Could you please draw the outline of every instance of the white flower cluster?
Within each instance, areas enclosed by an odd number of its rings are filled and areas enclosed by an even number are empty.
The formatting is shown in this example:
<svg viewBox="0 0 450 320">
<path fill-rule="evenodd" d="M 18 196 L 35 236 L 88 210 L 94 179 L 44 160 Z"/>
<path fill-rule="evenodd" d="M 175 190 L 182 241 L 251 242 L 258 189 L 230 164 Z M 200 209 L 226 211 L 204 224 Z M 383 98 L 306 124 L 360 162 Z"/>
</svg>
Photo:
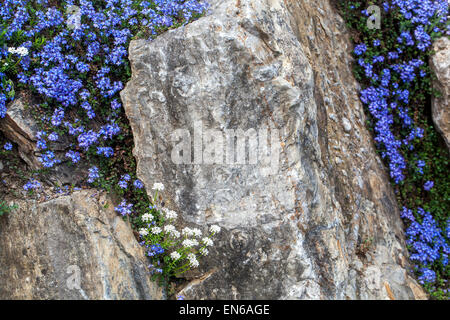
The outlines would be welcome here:
<svg viewBox="0 0 450 320">
<path fill-rule="evenodd" d="M 213 245 L 213 241 L 209 238 L 206 237 L 202 239 L 202 243 L 206 246 L 211 246 Z"/>
<path fill-rule="evenodd" d="M 156 203 L 157 199 L 155 197 L 153 206 L 148 207 L 153 210 L 152 213 L 146 213 L 140 216 L 140 220 L 148 226 L 139 229 L 139 234 L 146 239 L 147 249 L 149 246 L 164 249 L 161 251 L 169 253 L 170 260 L 163 265 L 164 273 L 177 276 L 191 269 L 199 266 L 198 256 L 207 256 L 209 253 L 208 247 L 211 247 L 215 244 L 211 238 L 221 230 L 220 226 L 214 225 L 210 226 L 208 234 L 203 235 L 203 231 L 198 228 L 185 227 L 178 232 L 175 222 L 179 215 L 174 211 L 167 208 L 158 209 Z M 153 190 L 158 191 L 164 190 L 164 185 L 161 183 L 154 183 Z M 158 265 L 160 261 L 161 257 L 158 257 Z M 159 252 L 155 254 L 163 254 Z"/>
<path fill-rule="evenodd" d="M 163 208 L 162 210 L 164 213 L 164 217 L 168 220 L 176 220 L 178 218 L 178 214 L 174 211 L 166 208 Z"/>
<path fill-rule="evenodd" d="M 154 216 L 153 215 L 149 213 L 145 213 L 145 214 L 141 216 L 142 221 L 147 222 L 149 222 L 153 220 L 154 218 Z"/>
<path fill-rule="evenodd" d="M 13 47 L 9 47 L 11 48 L 8 48 L 8 52 L 12 54 L 17 54 L 23 57 L 27 56 L 29 52 L 27 48 L 23 47 L 18 47 L 17 49 Z"/>
<path fill-rule="evenodd" d="M 144 228 L 140 228 L 142 229 L 139 229 L 139 234 L 142 236 L 147 236 L 148 234 L 148 229 Z"/>
<path fill-rule="evenodd" d="M 152 190 L 153 188 L 153 190 L 162 191 L 164 190 L 164 185 L 161 183 L 154 183 Z"/>
<path fill-rule="evenodd" d="M 199 244 L 197 240 L 193 239 L 185 239 L 184 241 L 183 239 L 182 246 L 186 248 L 191 248 L 197 246 Z"/>
<path fill-rule="evenodd" d="M 189 261 L 189 265 L 194 268 L 198 267 L 199 265 L 199 263 L 197 259 L 195 254 L 193 253 L 189 253 L 191 254 L 188 254 L 187 258 Z"/>
<path fill-rule="evenodd" d="M 176 251 L 172 252 L 170 255 L 171 259 L 175 261 L 181 258 L 181 254 Z"/>
<path fill-rule="evenodd" d="M 221 229 L 220 227 L 216 225 L 212 225 L 210 228 L 210 232 L 211 232 L 215 234 L 215 233 L 219 233 Z"/>
<path fill-rule="evenodd" d="M 159 227 L 153 227 L 151 230 L 152 233 L 156 235 L 160 234 L 162 231 L 163 230 Z"/>
<path fill-rule="evenodd" d="M 182 230 L 182 234 L 187 237 L 194 237 L 196 238 L 201 237 L 202 233 L 200 229 L 196 228 L 190 229 L 192 228 L 186 227 Z"/>
<path fill-rule="evenodd" d="M 180 236 L 180 232 L 176 230 L 175 226 L 171 225 L 166 225 L 164 228 L 164 232 L 169 235 L 173 237 L 174 238 L 179 238 Z"/>
</svg>

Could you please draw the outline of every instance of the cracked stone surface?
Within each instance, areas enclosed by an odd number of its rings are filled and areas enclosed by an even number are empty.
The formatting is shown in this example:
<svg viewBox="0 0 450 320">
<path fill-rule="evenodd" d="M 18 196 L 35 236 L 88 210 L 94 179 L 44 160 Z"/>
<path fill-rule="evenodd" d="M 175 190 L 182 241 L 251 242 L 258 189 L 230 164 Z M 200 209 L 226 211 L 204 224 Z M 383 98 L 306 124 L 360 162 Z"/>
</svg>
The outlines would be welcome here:
<svg viewBox="0 0 450 320">
<path fill-rule="evenodd" d="M 0 217 L 0 299 L 55 299 L 59 300 L 88 299 L 163 299 L 162 291 L 150 280 L 146 258 L 142 249 L 138 244 L 129 226 L 114 211 L 114 206 L 106 195 L 91 190 L 75 192 L 69 196 L 65 196 L 42 203 L 31 200 L 14 201 L 19 207 L 11 213 Z"/>
<path fill-rule="evenodd" d="M 358 85 L 351 72 L 351 45 L 344 22 L 327 0 L 309 1 L 253 0 L 212 0 L 210 14 L 186 26 L 166 33 L 151 42 L 143 40 L 132 41 L 129 52 L 132 68 L 132 78 L 121 95 L 133 131 L 138 175 L 149 191 L 154 182 L 163 182 L 166 188 L 162 194 L 168 207 L 181 213 L 182 224 L 206 229 L 210 224 L 219 224 L 223 229 L 214 249 L 203 261 L 200 269 L 185 276 L 191 281 L 179 291 L 189 299 L 420 299 L 427 298 L 410 274 L 402 224 L 396 202 L 386 171 L 375 152 L 371 138 L 366 128 L 363 108 L 357 96 Z M 236 157 L 245 156 L 245 164 L 233 164 L 232 152 L 235 139 L 227 134 L 228 129 L 241 130 L 238 137 L 250 136 L 247 146 Z M 271 138 L 268 151 L 264 149 L 264 127 Z"/>
<path fill-rule="evenodd" d="M 441 95 L 439 98 L 433 98 L 432 103 L 432 112 L 433 120 L 437 129 L 441 134 L 450 152 L 450 38 L 443 37 L 436 41 L 433 48 L 435 54 L 430 59 L 431 68 L 438 78 L 433 82 L 433 87 L 439 91 Z"/>
</svg>

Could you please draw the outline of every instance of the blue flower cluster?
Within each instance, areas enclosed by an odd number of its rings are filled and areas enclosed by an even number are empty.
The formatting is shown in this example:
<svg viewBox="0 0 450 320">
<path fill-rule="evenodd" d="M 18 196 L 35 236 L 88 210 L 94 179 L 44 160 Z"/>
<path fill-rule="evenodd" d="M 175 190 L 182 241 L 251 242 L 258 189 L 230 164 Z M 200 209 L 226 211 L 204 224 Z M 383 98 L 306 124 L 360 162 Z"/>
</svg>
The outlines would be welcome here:
<svg viewBox="0 0 450 320">
<path fill-rule="evenodd" d="M 41 183 L 34 179 L 31 179 L 23 186 L 24 190 L 28 191 L 40 188 L 41 187 Z"/>
<path fill-rule="evenodd" d="M 48 135 L 43 131 L 38 138 L 37 147 L 42 151 L 40 159 L 44 167 L 51 168 L 62 161 L 49 149 L 51 141 L 57 141 L 59 137 L 56 132 L 67 132 L 77 143 L 64 155 L 74 163 L 79 163 L 82 153 L 88 153 L 92 147 L 96 155 L 108 158 L 113 157 L 112 140 L 121 133 L 120 120 L 123 116 L 118 92 L 125 87 L 120 74 L 128 68 L 127 53 L 129 41 L 140 31 L 151 37 L 156 35 L 162 30 L 187 23 L 207 9 L 206 4 L 198 0 L 106 0 L 102 1 L 80 0 L 70 0 L 59 2 L 44 0 L 3 0 L 0 10 L 0 45 L 0 60 L 12 57 L 7 48 L 22 48 L 16 71 L 8 77 L 16 77 L 17 83 L 31 88 L 48 102 L 41 108 L 51 108 L 51 114 L 46 119 L 55 131 Z M 7 102 L 12 98 L 9 93 L 13 88 L 4 80 L 6 74 L 0 71 L 0 118 L 5 117 Z M 97 179 L 96 171 L 89 171 L 89 183 Z M 110 106 L 110 110 L 106 113 L 101 109 L 105 104 Z M 73 118 L 73 109 L 79 116 Z M 100 122 L 104 124 L 100 127 L 95 124 Z"/>
<path fill-rule="evenodd" d="M 411 246 L 414 253 L 410 256 L 411 260 L 425 267 L 416 266 L 420 273 L 419 281 L 433 283 L 436 278 L 435 272 L 428 267 L 426 267 L 438 261 L 442 263 L 444 267 L 448 265 L 448 256 L 450 253 L 450 247 L 446 241 L 444 234 L 437 224 L 433 217 L 429 212 L 425 212 L 422 208 L 418 208 L 418 214 L 421 222 L 416 220 L 411 210 L 403 207 L 402 217 L 409 220 L 411 222 L 406 232 L 407 240 L 407 244 Z"/>
<path fill-rule="evenodd" d="M 402 182 L 405 178 L 404 173 L 407 168 L 407 164 L 401 150 L 406 148 L 411 150 L 415 148 L 411 143 L 414 139 L 422 137 L 423 129 L 416 127 L 409 113 L 410 91 L 406 88 L 419 76 L 424 76 L 425 71 L 421 67 L 426 63 L 419 59 L 413 59 L 409 61 L 402 61 L 400 56 L 408 46 L 415 46 L 421 50 L 429 49 L 431 45 L 431 35 L 424 31 L 431 29 L 430 33 L 434 34 L 445 31 L 436 27 L 432 28 L 432 21 L 437 20 L 444 26 L 447 20 L 448 4 L 445 0 L 437 1 L 409 0 L 393 0 L 391 4 L 384 2 L 385 11 L 392 10 L 398 10 L 404 15 L 405 19 L 410 20 L 415 31 L 413 37 L 408 30 L 402 31 L 397 40 L 398 44 L 396 51 L 387 52 L 386 57 L 381 55 L 371 57 L 372 48 L 381 46 L 381 40 L 377 39 L 370 45 L 363 43 L 356 46 L 353 53 L 359 58 L 358 63 L 363 70 L 366 77 L 373 84 L 361 91 L 361 100 L 368 108 L 375 121 L 374 129 L 376 134 L 375 142 L 384 149 L 381 157 L 389 159 L 390 174 L 396 183 Z M 404 139 L 397 139 L 394 128 L 397 119 L 401 122 L 405 130 L 410 131 Z M 381 69 L 379 73 L 376 72 L 376 64 L 387 60 L 391 64 Z"/>
<path fill-rule="evenodd" d="M 390 175 L 397 186 L 405 183 L 406 175 L 412 172 L 419 174 L 417 180 L 424 179 L 418 187 L 432 194 L 435 187 L 435 181 L 425 180 L 425 171 L 429 163 L 419 157 L 424 154 L 416 151 L 424 138 L 425 130 L 416 123 L 417 114 L 413 112 L 417 91 L 417 83 L 428 76 L 427 55 L 431 49 L 433 38 L 450 35 L 448 16 L 449 4 L 447 0 L 392 0 L 383 2 L 384 15 L 397 19 L 402 20 L 398 24 L 398 35 L 392 36 L 392 31 L 387 35 L 381 31 L 370 31 L 366 34 L 378 39 L 356 44 L 353 53 L 357 60 L 358 73 L 363 79 L 364 87 L 360 94 L 360 98 L 370 113 L 375 136 L 375 141 L 383 159 L 388 163 Z M 415 262 L 420 281 L 425 284 L 431 284 L 438 280 L 434 268 L 448 271 L 448 234 L 445 234 L 433 215 L 420 207 L 413 209 L 403 207 L 401 215 L 408 223 L 406 234 L 411 251 L 411 260 Z M 360 21 L 366 22 L 369 15 L 366 10 L 359 11 L 360 7 L 352 4 L 348 7 L 355 12 L 355 16 L 361 15 Z M 409 160 L 413 154 L 414 162 Z M 362 1 L 363 5 L 368 2 Z"/>
<path fill-rule="evenodd" d="M 148 247 L 147 255 L 150 257 L 157 256 L 155 255 L 163 254 L 165 251 L 160 244 L 156 244 Z"/>
<path fill-rule="evenodd" d="M 129 204 L 125 201 L 127 200 L 123 200 L 119 205 L 120 206 L 115 207 L 115 211 L 122 215 L 122 216 L 126 216 L 132 214 L 133 204 Z"/>
</svg>

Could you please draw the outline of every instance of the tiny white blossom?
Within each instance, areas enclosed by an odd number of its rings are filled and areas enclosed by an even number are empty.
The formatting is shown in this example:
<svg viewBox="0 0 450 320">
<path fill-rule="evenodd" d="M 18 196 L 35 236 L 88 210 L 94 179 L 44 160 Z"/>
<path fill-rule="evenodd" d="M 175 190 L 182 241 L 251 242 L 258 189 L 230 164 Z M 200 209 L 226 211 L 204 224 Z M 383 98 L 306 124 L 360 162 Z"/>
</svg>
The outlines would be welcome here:
<svg viewBox="0 0 450 320">
<path fill-rule="evenodd" d="M 195 237 L 201 237 L 202 233 L 200 229 L 196 228 L 192 229 L 192 236 Z"/>
<path fill-rule="evenodd" d="M 187 239 L 185 239 L 182 243 L 183 246 L 186 247 L 191 247 L 192 245 L 192 244 L 191 240 Z"/>
<path fill-rule="evenodd" d="M 157 234 L 161 233 L 162 231 L 163 230 L 159 227 L 153 227 L 151 230 L 152 233 L 156 235 Z"/>
<path fill-rule="evenodd" d="M 175 238 L 179 238 L 181 234 L 180 233 L 179 231 L 175 230 L 171 232 L 171 236 Z"/>
<path fill-rule="evenodd" d="M 174 233 L 172 232 L 176 231 L 175 227 L 172 225 L 167 225 L 164 227 L 164 231 L 169 234 Z"/>
<path fill-rule="evenodd" d="M 178 216 L 176 212 L 171 210 L 167 210 L 165 215 L 166 219 L 173 219 L 173 220 L 177 219 Z"/>
<path fill-rule="evenodd" d="M 212 225 L 210 228 L 210 232 L 215 233 L 216 233 L 220 232 L 221 228 L 220 227 L 216 225 Z"/>
<path fill-rule="evenodd" d="M 154 217 L 152 214 L 147 213 L 143 215 L 142 215 L 141 219 L 146 222 L 151 221 L 155 218 Z"/>
<path fill-rule="evenodd" d="M 190 266 L 194 268 L 198 267 L 199 266 L 199 262 L 195 259 L 196 260 L 190 260 Z"/>
<path fill-rule="evenodd" d="M 196 259 L 196 255 L 194 253 L 190 253 L 187 255 L 187 259 L 191 260 Z"/>
<path fill-rule="evenodd" d="M 202 254 L 201 255 L 205 256 L 208 255 L 209 252 L 208 249 L 204 248 L 202 248 L 198 251 Z"/>
<path fill-rule="evenodd" d="M 183 246 L 187 248 L 192 247 L 198 245 L 198 241 L 189 239 L 185 239 L 182 243 Z"/>
<path fill-rule="evenodd" d="M 202 242 L 207 246 L 211 246 L 213 245 L 213 241 L 209 238 L 206 237 L 202 239 Z"/>
<path fill-rule="evenodd" d="M 190 266 L 195 268 L 199 266 L 199 263 L 197 259 L 196 258 L 195 254 L 191 253 L 192 254 L 189 254 L 187 258 L 188 258 Z"/>
<path fill-rule="evenodd" d="M 23 47 L 19 47 L 18 49 L 17 47 L 16 53 L 23 57 L 28 55 L 29 52 L 27 48 Z"/>
<path fill-rule="evenodd" d="M 170 255 L 170 257 L 174 260 L 178 260 L 181 256 L 178 252 L 174 251 L 176 252 L 172 252 Z"/>
<path fill-rule="evenodd" d="M 144 228 L 142 228 L 139 230 L 139 234 L 142 236 L 144 236 L 148 235 L 148 229 Z"/>
<path fill-rule="evenodd" d="M 153 188 L 153 190 L 161 191 L 164 190 L 164 185 L 161 183 L 154 183 Z"/>
<path fill-rule="evenodd" d="M 191 229 L 192 228 L 186 227 L 182 229 L 182 234 L 186 236 L 192 236 L 193 234 L 193 230 Z"/>
</svg>

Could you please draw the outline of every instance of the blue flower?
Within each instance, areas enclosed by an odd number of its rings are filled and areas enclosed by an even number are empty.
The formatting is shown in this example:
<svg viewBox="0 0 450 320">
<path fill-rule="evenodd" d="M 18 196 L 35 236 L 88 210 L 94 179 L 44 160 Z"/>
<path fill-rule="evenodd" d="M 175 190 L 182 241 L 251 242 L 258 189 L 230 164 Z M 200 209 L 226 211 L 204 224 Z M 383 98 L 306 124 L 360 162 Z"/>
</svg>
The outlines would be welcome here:
<svg viewBox="0 0 450 320">
<path fill-rule="evenodd" d="M 88 178 L 88 183 L 92 183 L 100 177 L 99 173 L 99 169 L 95 166 L 94 166 L 89 169 Z"/>
<path fill-rule="evenodd" d="M 131 204 L 129 204 L 124 200 L 123 199 L 119 206 L 115 207 L 115 211 L 122 215 L 123 216 L 130 215 L 132 212 L 133 205 Z"/>
<path fill-rule="evenodd" d="M 434 182 L 432 181 L 427 181 L 424 185 L 424 190 L 429 191 L 434 187 Z"/>
<path fill-rule="evenodd" d="M 9 142 L 7 142 L 6 144 L 5 142 L 4 149 L 8 151 L 12 150 L 12 146 L 13 147 L 11 143 Z"/>
<path fill-rule="evenodd" d="M 135 188 L 140 189 L 141 189 L 145 186 L 144 185 L 140 180 L 136 179 L 133 184 L 135 187 Z"/>
<path fill-rule="evenodd" d="M 102 155 L 103 155 L 108 158 L 113 156 L 114 154 L 114 152 L 112 148 L 110 147 L 97 147 L 97 154 Z"/>
<path fill-rule="evenodd" d="M 41 183 L 34 179 L 30 179 L 23 187 L 23 189 L 27 191 L 37 189 L 41 187 Z"/>
<path fill-rule="evenodd" d="M 364 44 L 359 44 L 361 45 L 356 46 L 354 50 L 354 53 L 358 56 L 359 56 L 366 52 L 367 48 L 368 47 Z"/>
<path fill-rule="evenodd" d="M 81 156 L 79 152 L 76 152 L 71 150 L 69 151 L 65 154 L 66 157 L 71 159 L 72 162 L 75 163 L 79 162 L 81 158 Z"/>
</svg>

